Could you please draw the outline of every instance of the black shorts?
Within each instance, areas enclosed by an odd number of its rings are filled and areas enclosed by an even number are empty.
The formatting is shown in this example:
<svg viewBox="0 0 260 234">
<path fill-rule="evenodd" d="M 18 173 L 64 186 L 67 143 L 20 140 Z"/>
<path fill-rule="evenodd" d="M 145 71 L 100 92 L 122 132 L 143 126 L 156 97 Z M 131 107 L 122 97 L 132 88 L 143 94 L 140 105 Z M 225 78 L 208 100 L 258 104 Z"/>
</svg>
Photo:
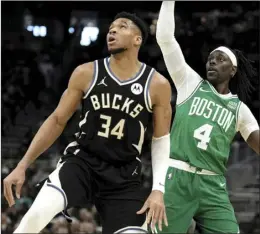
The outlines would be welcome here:
<svg viewBox="0 0 260 234">
<path fill-rule="evenodd" d="M 106 234 L 110 234 L 122 228 L 129 226 L 142 226 L 145 221 L 145 215 L 137 215 L 136 212 L 143 206 L 146 196 L 141 188 L 142 184 L 136 185 L 134 182 L 132 186 L 119 186 L 117 189 L 112 183 L 110 187 L 107 181 L 94 172 L 88 164 L 75 156 L 69 158 L 64 162 L 52 173 L 50 175 L 48 179 L 53 188 L 57 188 L 63 195 L 65 204 L 64 215 L 67 209 L 73 207 L 84 207 L 91 203 L 95 205 L 101 217 L 103 230 L 102 233 Z M 117 173 L 119 176 L 120 172 Z"/>
<path fill-rule="evenodd" d="M 145 217 L 146 218 L 144 214 L 140 215 L 137 215 L 136 212 L 142 208 L 143 204 L 141 201 L 135 200 L 106 200 L 101 199 L 97 202 L 96 203 L 96 207 L 100 215 L 102 224 L 102 234 L 111 234 L 120 229 L 132 226 L 136 226 L 140 227 L 144 226 L 145 221 Z"/>
</svg>

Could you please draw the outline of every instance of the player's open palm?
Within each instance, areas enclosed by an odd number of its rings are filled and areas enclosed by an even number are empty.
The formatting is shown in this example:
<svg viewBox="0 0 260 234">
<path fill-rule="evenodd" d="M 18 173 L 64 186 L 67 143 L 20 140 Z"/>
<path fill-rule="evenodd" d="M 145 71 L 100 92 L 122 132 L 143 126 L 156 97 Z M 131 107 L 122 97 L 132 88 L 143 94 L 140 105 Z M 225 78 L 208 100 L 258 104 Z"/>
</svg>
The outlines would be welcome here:
<svg viewBox="0 0 260 234">
<path fill-rule="evenodd" d="M 23 184 L 25 180 L 25 171 L 22 169 L 18 167 L 16 167 L 4 180 L 4 195 L 10 207 L 15 204 L 15 202 L 12 190 L 12 186 L 15 185 L 15 189 L 16 197 L 19 198 L 20 198 L 21 189 Z"/>
<path fill-rule="evenodd" d="M 156 224 L 158 223 L 159 230 L 161 231 L 162 229 L 162 223 L 164 220 L 164 223 L 167 227 L 168 225 L 167 218 L 165 208 L 163 196 L 163 193 L 159 191 L 155 190 L 153 191 L 152 191 L 150 195 L 146 201 L 143 206 L 137 213 L 138 214 L 142 214 L 148 210 L 147 219 L 147 223 L 150 224 L 151 222 L 151 228 L 154 229 Z"/>
</svg>

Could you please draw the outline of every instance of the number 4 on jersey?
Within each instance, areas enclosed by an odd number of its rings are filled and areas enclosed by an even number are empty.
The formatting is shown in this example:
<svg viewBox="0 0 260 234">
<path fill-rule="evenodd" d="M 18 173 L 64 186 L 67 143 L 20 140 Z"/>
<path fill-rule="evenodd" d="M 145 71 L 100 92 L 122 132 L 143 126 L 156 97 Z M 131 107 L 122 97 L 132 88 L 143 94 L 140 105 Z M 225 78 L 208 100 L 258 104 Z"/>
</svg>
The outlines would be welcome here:
<svg viewBox="0 0 260 234">
<path fill-rule="evenodd" d="M 208 144 L 211 138 L 210 137 L 211 131 L 212 133 L 213 126 L 212 126 L 208 124 L 205 124 L 200 127 L 194 130 L 194 135 L 193 135 L 196 139 L 200 140 L 197 145 L 197 147 L 203 149 L 203 150 L 207 150 Z"/>
</svg>

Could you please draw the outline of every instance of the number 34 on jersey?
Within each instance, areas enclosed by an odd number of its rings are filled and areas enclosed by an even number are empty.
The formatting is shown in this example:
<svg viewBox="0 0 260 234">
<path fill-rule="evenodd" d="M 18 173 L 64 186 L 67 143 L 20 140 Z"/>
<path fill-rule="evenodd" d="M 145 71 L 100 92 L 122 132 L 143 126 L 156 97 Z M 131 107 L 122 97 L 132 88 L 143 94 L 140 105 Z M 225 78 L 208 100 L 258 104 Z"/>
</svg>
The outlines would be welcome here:
<svg viewBox="0 0 260 234">
<path fill-rule="evenodd" d="M 105 122 L 101 124 L 101 129 L 103 130 L 98 131 L 97 135 L 102 137 L 109 138 L 109 136 L 114 136 L 119 140 L 121 140 L 124 136 L 124 132 L 125 119 L 121 119 L 115 126 L 111 126 L 112 118 L 111 116 L 106 116 L 108 115 L 101 114 L 99 118 Z M 138 144 L 133 144 L 134 147 L 138 150 L 139 154 L 141 153 L 143 141 L 144 141 L 144 136 L 145 130 L 143 125 L 140 120 L 139 122 L 140 126 L 140 136 Z"/>
</svg>

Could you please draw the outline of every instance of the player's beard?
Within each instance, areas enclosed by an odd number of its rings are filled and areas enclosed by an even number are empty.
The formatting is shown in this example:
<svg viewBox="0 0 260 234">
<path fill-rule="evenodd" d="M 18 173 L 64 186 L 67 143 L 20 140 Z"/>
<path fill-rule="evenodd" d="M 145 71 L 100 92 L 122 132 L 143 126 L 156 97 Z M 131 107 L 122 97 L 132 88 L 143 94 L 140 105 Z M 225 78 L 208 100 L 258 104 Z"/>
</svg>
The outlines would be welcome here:
<svg viewBox="0 0 260 234">
<path fill-rule="evenodd" d="M 112 49 L 108 50 L 109 54 L 113 55 L 121 53 L 127 50 L 127 48 L 115 48 L 117 49 Z"/>
</svg>

